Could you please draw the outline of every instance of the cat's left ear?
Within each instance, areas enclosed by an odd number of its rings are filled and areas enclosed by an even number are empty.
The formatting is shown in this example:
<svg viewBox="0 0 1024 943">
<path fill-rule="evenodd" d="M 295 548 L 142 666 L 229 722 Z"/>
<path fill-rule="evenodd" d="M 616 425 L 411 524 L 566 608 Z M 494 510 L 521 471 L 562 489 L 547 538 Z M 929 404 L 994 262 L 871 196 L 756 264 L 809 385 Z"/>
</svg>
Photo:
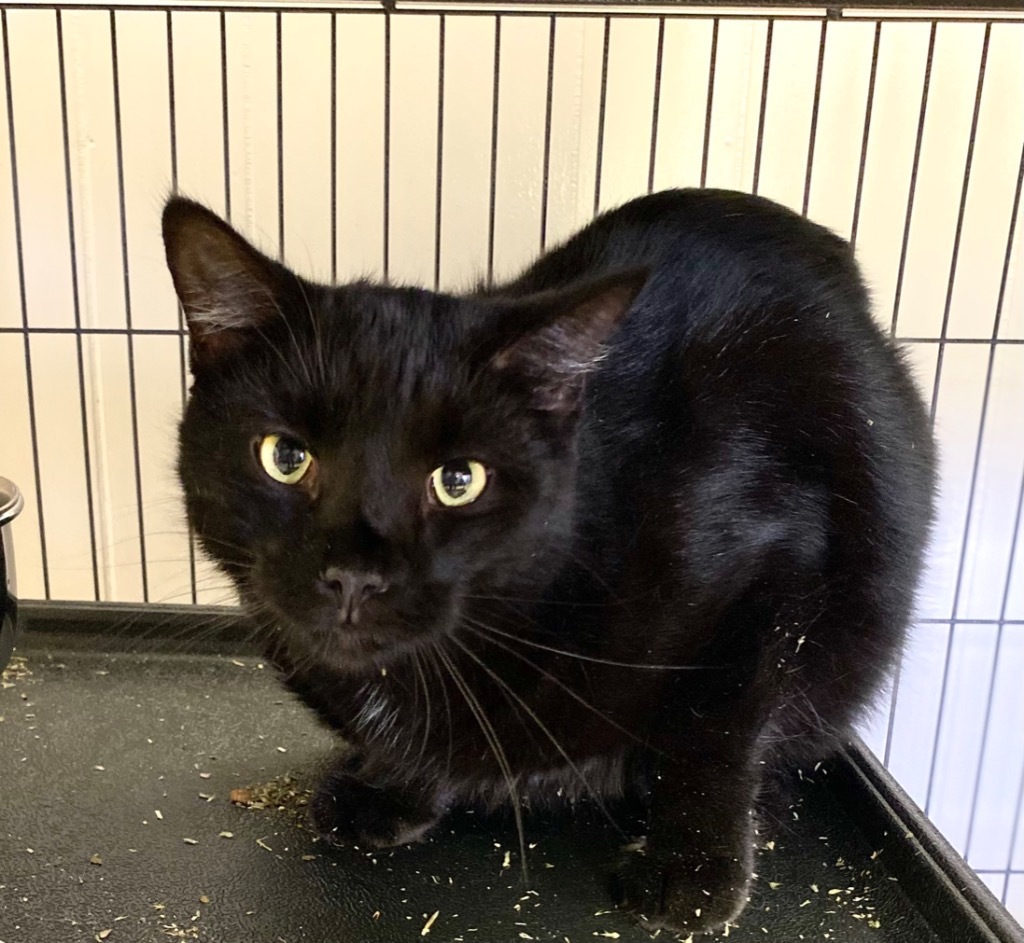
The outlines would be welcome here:
<svg viewBox="0 0 1024 943">
<path fill-rule="evenodd" d="M 629 310 L 648 277 L 646 270 L 629 270 L 566 289 L 536 294 L 516 303 L 503 317 L 498 329 L 500 348 L 488 358 L 492 367 L 502 372 L 513 371 L 529 383 L 537 408 L 557 414 L 569 414 L 578 407 L 585 376 L 595 368 L 604 355 L 607 343 Z"/>
<path fill-rule="evenodd" d="M 215 366 L 226 355 L 237 350 L 255 335 L 263 323 L 279 315 L 282 308 L 280 296 L 288 274 L 285 268 L 264 255 L 207 208 L 186 198 L 172 197 L 165 207 L 161 224 L 168 266 L 188 324 L 191 342 L 190 350 L 193 373 Z"/>
</svg>

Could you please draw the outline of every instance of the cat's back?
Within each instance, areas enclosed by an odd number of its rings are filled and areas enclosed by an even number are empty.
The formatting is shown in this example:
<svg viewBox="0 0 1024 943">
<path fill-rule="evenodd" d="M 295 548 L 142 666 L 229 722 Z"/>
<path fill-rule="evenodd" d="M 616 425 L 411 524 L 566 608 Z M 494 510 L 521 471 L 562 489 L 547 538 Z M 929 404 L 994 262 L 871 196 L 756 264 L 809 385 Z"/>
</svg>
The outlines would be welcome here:
<svg viewBox="0 0 1024 943">
<path fill-rule="evenodd" d="M 563 244 L 545 254 L 516 280 L 494 291 L 515 296 L 553 289 L 631 269 L 645 269 L 649 275 L 595 380 L 596 387 L 613 387 L 615 398 L 644 399 L 645 392 L 664 400 L 661 365 L 709 392 L 716 389 L 740 403 L 745 398 L 737 387 L 751 389 L 780 372 L 800 385 L 818 385 L 841 373 L 854 382 L 841 395 L 857 394 L 858 388 L 879 385 L 898 390 L 897 398 L 909 402 L 914 398 L 895 348 L 872 319 L 868 297 L 850 245 L 833 232 L 766 198 L 729 190 L 675 189 L 642 196 L 604 214 Z"/>
<path fill-rule="evenodd" d="M 772 441 L 776 449 L 802 452 L 803 442 L 814 442 L 814 450 L 837 453 L 852 445 L 864 454 L 882 454 L 885 439 L 897 457 L 911 440 L 928 445 L 925 465 L 932 459 L 926 415 L 902 357 L 871 315 L 869 299 L 850 245 L 836 234 L 770 199 L 728 190 L 675 189 L 638 198 L 604 214 L 560 246 L 545 254 L 516 280 L 494 291 L 515 295 L 551 289 L 629 269 L 645 268 L 649 277 L 591 382 L 589 395 L 591 426 L 598 438 L 622 442 L 627 451 L 672 453 L 672 445 L 705 430 L 716 443 L 732 439 L 743 430 Z M 883 415 L 888 421 L 876 428 L 865 423 Z"/>
<path fill-rule="evenodd" d="M 652 492 L 654 507 L 706 507 L 709 518 L 697 531 L 725 530 L 757 509 L 772 508 L 768 525 L 816 516 L 822 493 L 848 492 L 861 509 L 872 509 L 857 526 L 866 529 L 881 520 L 906 535 L 905 546 L 920 549 L 926 530 L 934 481 L 934 451 L 925 408 L 897 348 L 876 324 L 850 245 L 834 233 L 769 200 L 746 194 L 713 190 L 673 190 L 642 197 L 608 213 L 540 261 L 524 277 L 554 286 L 573 272 L 589 277 L 638 266 L 648 269 L 649 278 L 590 383 L 583 454 L 600 454 L 606 463 L 596 477 L 619 480 L 618 497 L 627 504 L 642 503 L 645 490 L 631 486 L 640 473 L 663 484 Z M 657 512 L 671 524 L 674 513 Z"/>
<path fill-rule="evenodd" d="M 781 302 L 803 305 L 851 296 L 865 302 L 858 271 L 848 243 L 821 226 L 766 198 L 736 191 L 707 189 L 673 189 L 639 197 L 603 214 L 563 244 L 549 251 L 514 281 L 495 290 L 515 295 L 556 288 L 571 282 L 631 268 L 645 268 L 652 275 L 640 301 L 661 303 L 664 318 L 675 313 L 693 318 L 714 311 L 719 314 Z"/>
</svg>

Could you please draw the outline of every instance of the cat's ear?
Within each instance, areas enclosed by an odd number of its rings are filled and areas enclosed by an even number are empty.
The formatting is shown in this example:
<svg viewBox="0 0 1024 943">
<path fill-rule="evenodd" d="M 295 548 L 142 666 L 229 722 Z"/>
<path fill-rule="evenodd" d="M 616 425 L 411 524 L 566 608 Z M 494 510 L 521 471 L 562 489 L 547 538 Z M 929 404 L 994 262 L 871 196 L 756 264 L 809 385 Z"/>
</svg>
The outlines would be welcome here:
<svg viewBox="0 0 1024 943">
<path fill-rule="evenodd" d="M 577 409 L 585 377 L 602 359 L 608 341 L 627 313 L 648 278 L 646 270 L 629 270 L 563 290 L 540 293 L 525 299 L 504 315 L 498 331 L 501 346 L 490 357 L 490 365 L 499 371 L 513 371 L 529 383 L 537 408 L 566 415 Z"/>
<path fill-rule="evenodd" d="M 180 197 L 172 197 L 164 207 L 162 229 L 167 262 L 177 294 L 182 304 L 190 333 L 192 372 L 214 366 L 222 357 L 241 346 L 268 319 L 279 316 L 281 291 L 285 269 L 261 253 L 212 212 L 196 202 Z"/>
</svg>

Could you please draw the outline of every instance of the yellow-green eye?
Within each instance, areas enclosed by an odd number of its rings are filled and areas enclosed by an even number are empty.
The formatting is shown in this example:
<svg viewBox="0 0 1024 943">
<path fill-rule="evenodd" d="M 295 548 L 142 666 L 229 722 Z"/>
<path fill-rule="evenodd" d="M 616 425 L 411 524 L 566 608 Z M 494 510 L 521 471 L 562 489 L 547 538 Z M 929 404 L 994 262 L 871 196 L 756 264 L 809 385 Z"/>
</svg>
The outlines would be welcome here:
<svg viewBox="0 0 1024 943">
<path fill-rule="evenodd" d="M 459 507 L 467 505 L 477 500 L 483 492 L 487 484 L 488 477 L 486 468 L 477 461 L 460 459 L 449 462 L 435 469 L 430 475 L 430 485 L 432 494 L 440 504 L 446 507 Z"/>
<path fill-rule="evenodd" d="M 259 446 L 259 457 L 263 468 L 270 477 L 279 482 L 290 485 L 297 484 L 307 472 L 312 462 L 312 456 L 302 443 L 286 436 L 272 434 L 264 437 Z"/>
</svg>

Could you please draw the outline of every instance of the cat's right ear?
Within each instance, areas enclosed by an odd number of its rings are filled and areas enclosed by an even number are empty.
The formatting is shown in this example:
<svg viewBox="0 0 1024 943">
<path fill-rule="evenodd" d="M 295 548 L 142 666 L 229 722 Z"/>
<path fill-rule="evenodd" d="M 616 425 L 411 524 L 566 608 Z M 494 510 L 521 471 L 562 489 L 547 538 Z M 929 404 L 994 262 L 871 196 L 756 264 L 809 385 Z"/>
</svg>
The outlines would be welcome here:
<svg viewBox="0 0 1024 943">
<path fill-rule="evenodd" d="M 190 359 L 193 374 L 212 367 L 251 338 L 263 322 L 280 315 L 280 296 L 285 269 L 261 253 L 212 212 L 194 201 L 181 197 L 172 197 L 165 206 L 162 219 L 162 230 L 167 262 L 178 297 L 182 304 L 190 335 Z"/>
<path fill-rule="evenodd" d="M 491 326 L 491 335 L 479 349 L 498 373 L 512 373 L 527 381 L 536 407 L 551 414 L 573 415 L 580 406 L 585 376 L 595 369 L 605 352 L 605 345 L 629 310 L 648 278 L 647 270 L 633 268 L 566 288 L 544 291 L 508 304 L 496 323 Z"/>
</svg>

